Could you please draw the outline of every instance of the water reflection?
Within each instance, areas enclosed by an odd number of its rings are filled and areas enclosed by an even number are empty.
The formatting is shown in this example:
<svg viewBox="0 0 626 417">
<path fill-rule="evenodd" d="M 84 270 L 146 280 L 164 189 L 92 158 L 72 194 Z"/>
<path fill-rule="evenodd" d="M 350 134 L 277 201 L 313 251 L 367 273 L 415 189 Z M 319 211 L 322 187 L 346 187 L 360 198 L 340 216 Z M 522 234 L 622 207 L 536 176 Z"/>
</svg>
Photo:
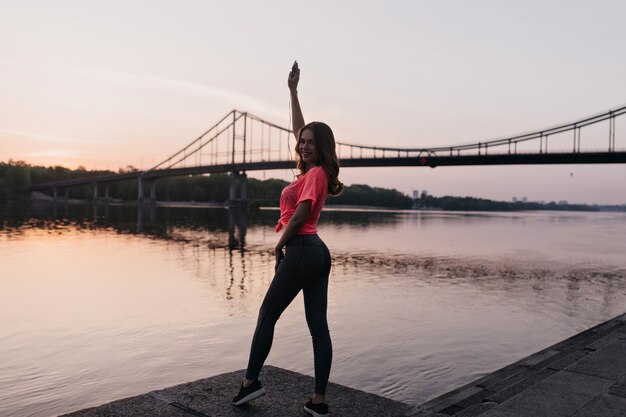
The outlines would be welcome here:
<svg viewBox="0 0 626 417">
<path fill-rule="evenodd" d="M 164 207 L 151 204 L 127 206 L 97 203 L 81 205 L 36 203 L 38 204 L 20 204 L 0 206 L 0 216 L 7 227 L 18 227 L 34 218 L 41 219 L 58 220 L 75 224 L 80 227 L 95 228 L 113 228 L 119 232 L 152 236 L 165 239 L 177 239 L 181 238 L 176 232 L 182 229 L 194 232 L 207 232 L 220 239 L 214 238 L 209 242 L 211 246 L 242 250 L 246 249 L 246 237 L 249 226 L 274 229 L 278 216 L 278 211 L 271 209 L 247 209 L 239 207 L 202 208 L 192 207 Z M 341 226 L 364 227 L 375 225 L 389 225 L 396 222 L 401 213 L 387 212 L 361 212 L 338 210 L 322 217 L 320 224 L 328 226 Z"/>
<path fill-rule="evenodd" d="M 601 214 L 559 213 L 475 213 L 376 211 L 351 211 L 338 209 L 325 212 L 319 227 L 330 237 L 335 270 L 340 271 L 338 278 L 355 275 L 360 270 L 377 271 L 362 278 L 379 280 L 394 275 L 419 276 L 421 281 L 432 283 L 443 278 L 452 285 L 468 285 L 487 292 L 493 289 L 514 292 L 520 288 L 540 294 L 557 281 L 564 283 L 565 309 L 578 309 L 588 295 L 581 285 L 594 284 L 594 299 L 602 299 L 600 305 L 614 305 L 613 293 L 624 290 L 626 260 L 612 256 L 611 251 L 626 250 L 622 232 L 614 227 L 615 221 L 623 225 L 621 217 L 605 217 Z M 185 256 L 184 264 L 189 259 L 200 268 L 206 260 L 206 253 L 201 248 L 228 249 L 224 271 L 227 282 L 222 291 L 225 301 L 244 298 L 250 289 L 249 252 L 259 255 L 270 266 L 271 250 L 276 238 L 272 232 L 278 215 L 278 210 L 247 210 L 239 207 L 223 208 L 183 208 L 179 207 L 91 205 L 47 205 L 3 206 L 0 212 L 4 231 L 12 238 L 19 236 L 23 228 L 41 228 L 55 234 L 71 228 L 112 230 L 124 234 L 136 234 L 190 245 L 192 251 L 180 250 Z M 607 233 L 577 241 L 581 229 L 586 232 L 589 225 L 594 230 L 613 227 L 613 238 Z M 460 256 L 446 244 L 458 241 L 464 242 Z M 588 249 L 597 248 L 602 260 L 608 259 L 612 262 L 594 262 L 595 254 Z M 586 255 L 573 260 L 568 252 L 573 248 Z M 536 245 L 540 239 L 550 252 Z M 209 258 L 209 263 L 216 263 L 214 251 Z M 565 240 L 568 246 L 556 244 Z"/>
<path fill-rule="evenodd" d="M 245 246 L 245 239 L 247 227 L 247 214 L 248 212 L 246 208 L 238 207 L 229 207 L 228 211 L 229 221 L 229 248 L 232 249 L 238 248 L 243 250 Z"/>
</svg>

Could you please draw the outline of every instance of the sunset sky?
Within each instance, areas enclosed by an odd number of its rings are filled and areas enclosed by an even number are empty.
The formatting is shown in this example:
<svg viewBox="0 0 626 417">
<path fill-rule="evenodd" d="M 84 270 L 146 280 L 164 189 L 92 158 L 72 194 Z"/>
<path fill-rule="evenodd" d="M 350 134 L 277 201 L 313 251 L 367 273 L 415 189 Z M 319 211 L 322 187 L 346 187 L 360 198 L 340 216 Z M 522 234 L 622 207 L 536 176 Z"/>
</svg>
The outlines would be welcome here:
<svg viewBox="0 0 626 417">
<path fill-rule="evenodd" d="M 40 1 L 4 0 L 0 2 L 0 161 L 23 160 L 33 164 L 115 170 L 130 165 L 146 169 L 186 145 L 233 108 L 252 113 L 286 127 L 290 102 L 285 80 L 294 58 L 302 66 L 300 97 L 306 120 L 322 120 L 331 125 L 338 140 L 351 143 L 405 147 L 430 147 L 478 142 L 549 127 L 626 105 L 626 53 L 626 2 L 619 0 L 585 0 L 347 1 L 157 1 L 153 0 L 101 1 Z M 436 195 L 467 195 L 504 200 L 521 198 L 589 203 L 626 204 L 626 165 L 562 166 L 537 166 L 343 169 L 340 178 L 347 184 L 360 183 L 395 188 L 410 194 L 415 188 Z M 591 148 L 608 147 L 608 124 L 582 140 L 597 140 Z M 617 120 L 616 148 L 626 149 L 626 117 Z M 290 178 L 290 172 L 267 171 L 265 177 Z"/>
</svg>

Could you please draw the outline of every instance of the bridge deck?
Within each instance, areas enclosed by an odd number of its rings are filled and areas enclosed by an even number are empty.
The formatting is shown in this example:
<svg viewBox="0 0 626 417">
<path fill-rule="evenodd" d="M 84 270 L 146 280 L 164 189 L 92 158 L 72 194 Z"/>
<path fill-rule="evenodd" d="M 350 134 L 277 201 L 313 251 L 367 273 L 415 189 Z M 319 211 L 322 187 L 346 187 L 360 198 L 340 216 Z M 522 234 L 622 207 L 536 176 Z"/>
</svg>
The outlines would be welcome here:
<svg viewBox="0 0 626 417">
<path fill-rule="evenodd" d="M 429 155 L 405 157 L 406 156 L 391 157 L 347 158 L 341 159 L 341 168 L 362 167 L 427 167 L 448 166 L 497 165 L 568 164 L 607 164 L 626 163 L 626 151 L 608 152 L 552 153 L 465 155 L 456 156 L 452 155 Z M 166 177 L 195 175 L 219 173 L 227 173 L 233 171 L 246 171 L 288 169 L 295 169 L 295 162 L 291 160 L 285 160 L 199 166 L 117 174 L 104 175 L 51 182 L 34 185 L 31 190 L 38 191 L 99 183 L 106 183 L 141 178 L 147 181 L 155 180 Z"/>
</svg>

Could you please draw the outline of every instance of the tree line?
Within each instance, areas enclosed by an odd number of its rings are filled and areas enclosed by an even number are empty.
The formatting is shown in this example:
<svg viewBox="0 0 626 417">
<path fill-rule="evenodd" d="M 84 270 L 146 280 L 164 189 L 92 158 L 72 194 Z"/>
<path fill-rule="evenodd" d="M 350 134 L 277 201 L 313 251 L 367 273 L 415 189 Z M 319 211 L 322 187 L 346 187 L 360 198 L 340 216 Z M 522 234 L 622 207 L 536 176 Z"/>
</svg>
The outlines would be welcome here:
<svg viewBox="0 0 626 417">
<path fill-rule="evenodd" d="M 458 197 L 448 196 L 438 197 L 427 195 L 422 195 L 416 202 L 416 208 L 458 211 L 506 211 L 539 210 L 574 211 L 626 211 L 626 206 L 622 205 L 597 205 L 575 204 L 560 204 L 553 201 L 547 203 L 533 202 L 524 202 L 520 201 L 514 202 L 496 201 L 472 197 Z"/>
<path fill-rule="evenodd" d="M 34 166 L 22 161 L 10 161 L 8 163 L 0 162 L 0 201 L 27 199 L 33 185 L 51 181 L 73 179 L 114 173 L 111 171 L 100 171 L 88 170 L 83 167 L 73 170 L 59 166 L 50 167 Z M 156 198 L 160 201 L 186 201 L 222 203 L 228 201 L 230 180 L 229 174 L 212 174 L 187 177 L 171 177 L 158 180 L 156 184 Z M 406 209 L 413 207 L 413 199 L 394 189 L 388 189 L 356 184 L 344 187 L 342 194 L 337 197 L 329 197 L 326 204 L 372 206 Z M 289 182 L 277 179 L 260 180 L 248 177 L 248 201 L 254 205 L 278 205 L 281 191 Z M 133 200 L 137 198 L 138 186 L 136 179 L 109 183 L 109 197 L 124 200 Z M 87 185 L 68 188 L 68 197 L 74 199 L 93 199 L 93 188 Z M 138 171 L 133 166 L 119 169 L 118 173 Z M 66 195 L 61 190 L 62 196 Z"/>
<path fill-rule="evenodd" d="M 438 197 L 422 194 L 420 198 L 415 200 L 394 189 L 379 188 L 361 184 L 345 186 L 341 195 L 337 197 L 328 197 L 327 205 L 349 205 L 382 207 L 400 209 L 418 208 L 427 209 L 474 211 L 556 210 L 597 211 L 626 211 L 626 205 L 596 205 L 525 202 L 512 202 L 496 201 L 472 197 L 460 197 L 448 196 Z M 81 166 L 74 170 L 59 166 L 47 167 L 31 165 L 23 161 L 0 162 L 0 202 L 15 200 L 28 200 L 32 185 L 51 181 L 71 179 L 115 173 L 107 170 L 88 170 Z M 156 184 L 156 198 L 160 201 L 187 201 L 224 203 L 228 201 L 230 179 L 228 174 L 213 174 L 188 177 L 172 177 L 161 179 Z M 260 180 L 248 177 L 248 200 L 251 205 L 278 206 L 281 190 L 290 183 L 277 179 Z M 137 180 L 127 180 L 109 184 L 109 197 L 122 200 L 135 200 L 137 196 Z M 92 200 L 93 196 L 93 187 L 85 186 L 68 188 L 68 197 L 72 199 Z M 118 169 L 118 173 L 135 172 L 139 170 L 132 166 Z M 61 190 L 62 197 L 66 194 Z"/>
</svg>

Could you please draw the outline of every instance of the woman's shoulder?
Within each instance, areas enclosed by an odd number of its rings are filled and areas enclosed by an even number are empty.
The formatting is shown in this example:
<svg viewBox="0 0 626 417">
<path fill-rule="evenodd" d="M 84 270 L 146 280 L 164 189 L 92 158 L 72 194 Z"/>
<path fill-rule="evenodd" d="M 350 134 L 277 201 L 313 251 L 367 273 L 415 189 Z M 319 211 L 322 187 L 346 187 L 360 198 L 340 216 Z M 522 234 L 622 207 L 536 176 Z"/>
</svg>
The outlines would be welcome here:
<svg viewBox="0 0 626 417">
<path fill-rule="evenodd" d="M 327 176 L 326 172 L 322 166 L 320 165 L 316 165 L 309 170 L 308 174 L 314 176 L 322 176 L 325 178 L 327 178 Z"/>
</svg>

